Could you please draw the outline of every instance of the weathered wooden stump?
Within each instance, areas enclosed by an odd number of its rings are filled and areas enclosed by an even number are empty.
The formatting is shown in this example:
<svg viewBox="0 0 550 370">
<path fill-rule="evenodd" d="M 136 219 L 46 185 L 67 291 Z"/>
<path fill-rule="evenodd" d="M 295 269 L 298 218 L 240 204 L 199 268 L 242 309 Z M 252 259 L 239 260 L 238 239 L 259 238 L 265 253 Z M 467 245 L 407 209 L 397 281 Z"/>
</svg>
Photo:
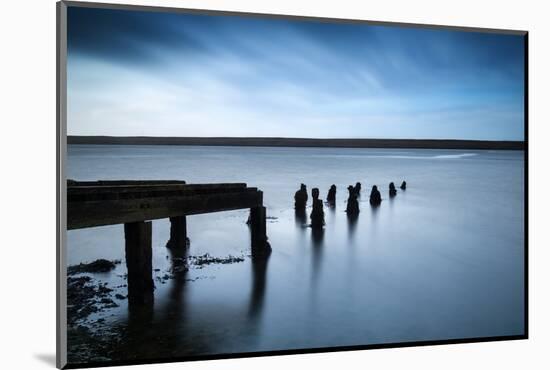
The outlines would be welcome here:
<svg viewBox="0 0 550 370">
<path fill-rule="evenodd" d="M 396 196 L 397 194 L 397 192 L 395 186 L 393 182 L 390 182 L 389 187 L 389 196 L 392 197 Z"/>
<path fill-rule="evenodd" d="M 332 184 L 328 192 L 326 200 L 332 207 L 335 203 L 336 199 L 336 185 Z"/>
<path fill-rule="evenodd" d="M 186 216 L 178 216 L 176 217 L 170 217 L 170 238 L 166 245 L 166 247 L 173 249 L 183 249 L 187 247 L 187 237 Z"/>
<path fill-rule="evenodd" d="M 319 198 L 319 188 L 312 188 L 312 196 L 313 200 L 312 207 L 312 211 L 310 215 L 311 223 L 311 228 L 321 228 L 325 225 L 324 218 L 323 202 Z"/>
<path fill-rule="evenodd" d="M 301 210 L 306 208 L 308 197 L 307 188 L 305 184 L 300 184 L 300 189 L 296 192 L 294 197 L 295 201 L 295 209 L 297 210 Z"/>
<path fill-rule="evenodd" d="M 347 202 L 346 213 L 347 211 L 348 216 L 354 215 L 358 215 L 359 211 L 360 212 L 357 198 L 357 194 L 354 187 L 350 185 L 348 188 L 349 196 Z"/>
<path fill-rule="evenodd" d="M 271 248 L 267 240 L 266 227 L 266 209 L 263 205 L 259 207 L 254 207 L 250 209 L 250 223 L 251 237 L 252 257 L 259 257 L 269 255 Z"/>
<path fill-rule="evenodd" d="M 125 246 L 126 262 L 128 273 L 127 283 L 128 285 L 128 296 L 129 304 L 148 304 L 152 303 L 154 298 L 153 294 L 154 286 L 152 275 L 152 223 L 150 222 L 133 222 L 124 224 L 125 238 Z"/>
<path fill-rule="evenodd" d="M 361 189 L 361 183 L 359 182 L 357 182 L 354 188 L 355 193 L 357 197 L 360 197 Z"/>
<path fill-rule="evenodd" d="M 372 206 L 379 206 L 382 200 L 381 197 L 381 195 L 375 184 L 372 188 L 370 196 L 369 201 Z"/>
</svg>

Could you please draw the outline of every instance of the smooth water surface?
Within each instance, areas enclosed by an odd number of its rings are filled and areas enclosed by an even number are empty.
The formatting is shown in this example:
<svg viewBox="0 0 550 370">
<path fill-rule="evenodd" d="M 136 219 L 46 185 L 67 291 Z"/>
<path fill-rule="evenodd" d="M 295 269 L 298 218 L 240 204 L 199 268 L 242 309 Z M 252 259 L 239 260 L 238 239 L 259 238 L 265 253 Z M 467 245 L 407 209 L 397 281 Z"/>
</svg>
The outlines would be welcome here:
<svg viewBox="0 0 550 370">
<path fill-rule="evenodd" d="M 169 221 L 153 221 L 153 266 L 156 288 L 153 312 L 146 319 L 132 320 L 125 300 L 105 315 L 106 324 L 126 328 L 127 341 L 118 349 L 124 359 L 143 359 L 176 356 L 341 346 L 524 334 L 524 153 L 516 151 L 493 151 L 231 147 L 70 145 L 68 151 L 68 178 L 80 180 L 117 179 L 182 179 L 189 183 L 244 182 L 263 191 L 268 217 L 267 232 L 273 251 L 266 264 L 245 257 L 245 262 L 194 269 L 175 279 L 164 281 L 160 278 L 170 267 L 170 252 L 164 247 L 169 235 Z M 188 216 L 189 255 L 209 253 L 214 256 L 246 256 L 250 253 L 250 236 L 246 223 L 248 210 Z M 68 261 L 72 264 L 103 258 L 124 260 L 124 238 L 122 225 L 72 231 L 68 232 Z M 294 217 L 293 196 L 301 183 L 320 188 L 323 200 L 331 184 L 338 186 L 336 209 L 325 208 L 326 224 L 323 233 L 315 234 Z M 345 212 L 348 185 L 362 182 L 361 212 L 356 222 L 349 222 Z M 123 262 L 114 272 L 95 276 L 113 286 L 122 284 L 125 267 Z M 384 200 L 379 208 L 372 209 L 367 200 L 373 183 L 380 188 Z M 389 200 L 388 185 L 392 180 L 398 187 L 402 180 L 407 180 L 408 188 Z"/>
</svg>

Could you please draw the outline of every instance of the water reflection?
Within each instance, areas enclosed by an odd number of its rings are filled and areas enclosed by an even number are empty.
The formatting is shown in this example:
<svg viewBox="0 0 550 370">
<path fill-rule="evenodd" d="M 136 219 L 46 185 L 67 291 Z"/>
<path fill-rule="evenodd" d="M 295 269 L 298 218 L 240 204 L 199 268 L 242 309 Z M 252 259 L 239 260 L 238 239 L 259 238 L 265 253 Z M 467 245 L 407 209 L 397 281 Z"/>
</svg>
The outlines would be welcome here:
<svg viewBox="0 0 550 370">
<path fill-rule="evenodd" d="M 312 242 L 314 249 L 319 249 L 321 248 L 323 244 L 324 236 L 325 231 L 324 228 L 311 228 Z"/>
<path fill-rule="evenodd" d="M 260 313 L 262 312 L 265 297 L 266 277 L 267 268 L 268 262 L 270 255 L 265 256 L 252 258 L 252 287 L 250 296 L 250 300 L 248 314 L 250 318 L 258 318 Z"/>
<path fill-rule="evenodd" d="M 355 231 L 356 233 L 357 224 L 359 216 L 358 214 L 347 214 L 348 228 L 348 240 L 351 241 L 354 239 Z"/>
<path fill-rule="evenodd" d="M 130 334 L 136 331 L 142 331 L 144 327 L 148 327 L 152 324 L 154 313 L 154 303 L 147 303 L 145 304 L 132 304 L 128 305 L 128 333 Z"/>
<path fill-rule="evenodd" d="M 186 282 L 188 271 L 186 264 L 188 248 L 168 248 L 168 254 L 171 260 L 171 270 L 174 278 L 171 281 L 171 287 L 168 294 L 170 301 L 170 306 L 168 307 L 167 314 L 171 316 L 175 315 L 179 316 L 175 318 L 185 317 L 185 302 Z"/>
<path fill-rule="evenodd" d="M 371 205 L 370 207 L 372 219 L 375 220 L 379 210 L 379 206 L 377 205 Z"/>
<path fill-rule="evenodd" d="M 247 182 L 262 189 L 271 214 L 280 213 L 279 221 L 269 224 L 268 236 L 274 251 L 269 260 L 211 267 L 174 277 L 155 289 L 155 311 L 131 313 L 130 328 L 134 336 L 127 346 L 125 330 L 123 340 L 104 338 L 115 346 L 126 346 L 126 352 L 113 358 L 162 357 L 260 351 L 276 349 L 349 344 L 365 344 L 521 333 L 523 329 L 523 281 L 523 162 L 505 159 L 511 156 L 523 159 L 523 154 L 493 153 L 479 154 L 479 160 L 371 159 L 365 155 L 379 155 L 370 150 L 318 149 L 330 177 L 324 178 L 320 171 L 306 172 L 319 165 L 319 158 L 310 154 L 317 149 L 185 147 L 163 147 L 139 148 L 128 146 L 72 146 L 72 151 L 85 151 L 85 156 L 71 156 L 69 171 L 73 178 L 141 178 L 146 165 L 148 177 L 163 179 L 181 176 L 182 167 L 197 182 Z M 370 207 L 367 185 L 361 198 L 359 218 L 346 218 L 344 193 L 340 194 L 337 213 L 330 206 L 324 233 L 304 226 L 309 222 L 306 211 L 295 213 L 289 193 L 295 188 L 297 174 L 304 174 L 308 183 L 355 182 L 358 173 L 368 173 L 373 180 L 385 184 L 399 176 L 407 177 L 415 187 L 397 193 L 395 199 L 388 199 L 387 186 L 382 191 L 385 198 L 379 208 Z M 239 254 L 249 240 L 240 218 L 221 212 L 214 227 L 210 218 L 192 217 L 189 224 L 204 241 L 195 253 Z M 123 235 L 118 227 L 71 231 L 68 253 L 71 264 L 103 258 L 123 260 Z M 218 169 L 212 155 L 231 158 L 231 171 L 226 170 L 226 160 Z M 259 151 L 257 165 L 250 166 L 251 151 Z M 169 260 L 162 260 L 152 267 L 170 269 Z M 481 178 L 484 184 L 473 194 L 471 189 Z M 115 323 L 127 324 L 126 311 Z M 274 183 L 271 173 L 278 173 L 281 180 Z M 185 277 L 200 278 L 192 282 L 185 282 Z M 483 248 L 464 248 L 470 245 L 483 245 Z M 349 156 L 343 166 L 341 154 Z M 110 358 L 109 350 L 100 353 Z M 410 151 L 421 154 L 427 151 Z"/>
<path fill-rule="evenodd" d="M 186 266 L 187 248 L 167 249 L 171 264 L 170 271 L 172 276 L 169 281 L 171 285 L 168 291 L 168 300 L 160 307 L 130 305 L 127 327 L 123 347 L 126 352 L 140 358 L 161 357 L 170 356 L 170 354 L 179 350 L 180 342 L 186 339 L 177 333 L 185 332 L 187 325 L 188 313 L 186 308 L 188 267 Z M 158 290 L 158 285 L 164 282 L 160 276 L 155 282 Z M 151 342 L 158 344 L 151 347 Z"/>
<path fill-rule="evenodd" d="M 125 358 L 140 357 L 142 354 L 150 352 L 150 342 L 147 340 L 148 334 L 154 332 L 153 322 L 154 316 L 154 302 L 142 304 L 132 304 L 128 305 L 128 320 L 126 326 L 121 327 L 119 332 L 120 338 L 118 347 L 116 341 L 111 345 L 113 345 L 111 357 L 115 358 Z"/>
<path fill-rule="evenodd" d="M 303 230 L 305 225 L 307 221 L 307 214 L 305 209 L 295 209 L 295 223 L 298 228 Z"/>
<path fill-rule="evenodd" d="M 311 231 L 312 253 L 312 285 L 315 287 L 317 284 L 318 277 L 320 276 L 320 267 L 322 259 L 323 252 L 324 246 L 324 238 L 325 232 L 324 228 L 312 228 Z M 315 290 L 313 288 L 312 292 Z"/>
</svg>

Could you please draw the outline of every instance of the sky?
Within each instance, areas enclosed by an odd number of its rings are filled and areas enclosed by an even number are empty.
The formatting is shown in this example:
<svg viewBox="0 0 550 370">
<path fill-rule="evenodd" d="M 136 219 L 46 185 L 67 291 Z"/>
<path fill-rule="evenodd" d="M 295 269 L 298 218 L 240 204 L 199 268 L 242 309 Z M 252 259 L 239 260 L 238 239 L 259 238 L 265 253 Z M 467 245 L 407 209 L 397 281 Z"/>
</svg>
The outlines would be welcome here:
<svg viewBox="0 0 550 370">
<path fill-rule="evenodd" d="M 331 23 L 309 20 L 133 11 L 68 7 L 68 50 L 67 71 L 68 107 L 67 130 L 70 135 L 148 136 L 366 138 L 524 140 L 524 43 L 523 36 L 350 23 Z"/>
</svg>

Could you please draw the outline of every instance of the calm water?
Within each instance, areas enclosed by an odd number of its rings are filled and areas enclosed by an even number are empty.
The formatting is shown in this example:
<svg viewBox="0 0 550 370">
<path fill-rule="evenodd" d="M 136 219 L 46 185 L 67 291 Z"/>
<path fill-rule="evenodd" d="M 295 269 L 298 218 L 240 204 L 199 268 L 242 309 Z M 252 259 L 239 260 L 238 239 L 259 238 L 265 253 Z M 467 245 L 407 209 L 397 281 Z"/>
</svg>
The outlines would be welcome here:
<svg viewBox="0 0 550 370">
<path fill-rule="evenodd" d="M 523 334 L 524 296 L 524 213 L 523 152 L 504 151 L 403 150 L 357 149 L 200 147 L 170 146 L 97 146 L 69 145 L 68 178 L 80 180 L 115 179 L 182 179 L 190 183 L 243 182 L 263 190 L 269 219 L 267 229 L 273 251 L 265 266 L 246 257 L 245 262 L 192 269 L 183 276 L 162 282 L 156 279 L 155 302 L 152 315 L 137 320 L 128 315 L 127 301 L 117 301 L 121 306 L 91 318 L 106 318 L 105 325 L 126 329 L 127 340 L 118 350 L 124 357 L 145 359 L 172 356 L 259 351 Z M 214 256 L 240 256 L 250 254 L 249 231 L 245 223 L 249 212 L 243 210 L 187 217 L 191 255 L 209 253 Z M 72 264 L 103 258 L 124 260 L 123 225 L 72 231 L 68 232 L 68 260 Z M 334 210 L 325 209 L 326 225 L 322 234 L 312 239 L 312 231 L 294 218 L 293 195 L 301 183 L 320 188 L 323 200 L 331 184 L 337 184 L 337 204 Z M 169 253 L 165 246 L 169 233 L 169 221 L 153 221 L 153 266 L 155 279 L 170 269 Z M 345 211 L 348 184 L 362 183 L 361 213 L 355 224 L 349 224 Z M 124 283 L 125 266 L 123 262 L 114 272 L 95 276 L 113 287 Z M 374 211 L 368 204 L 368 194 L 373 184 L 379 185 L 383 198 L 382 205 Z M 391 200 L 388 196 L 388 183 L 393 180 L 398 187 L 404 178 L 409 187 Z"/>
</svg>

